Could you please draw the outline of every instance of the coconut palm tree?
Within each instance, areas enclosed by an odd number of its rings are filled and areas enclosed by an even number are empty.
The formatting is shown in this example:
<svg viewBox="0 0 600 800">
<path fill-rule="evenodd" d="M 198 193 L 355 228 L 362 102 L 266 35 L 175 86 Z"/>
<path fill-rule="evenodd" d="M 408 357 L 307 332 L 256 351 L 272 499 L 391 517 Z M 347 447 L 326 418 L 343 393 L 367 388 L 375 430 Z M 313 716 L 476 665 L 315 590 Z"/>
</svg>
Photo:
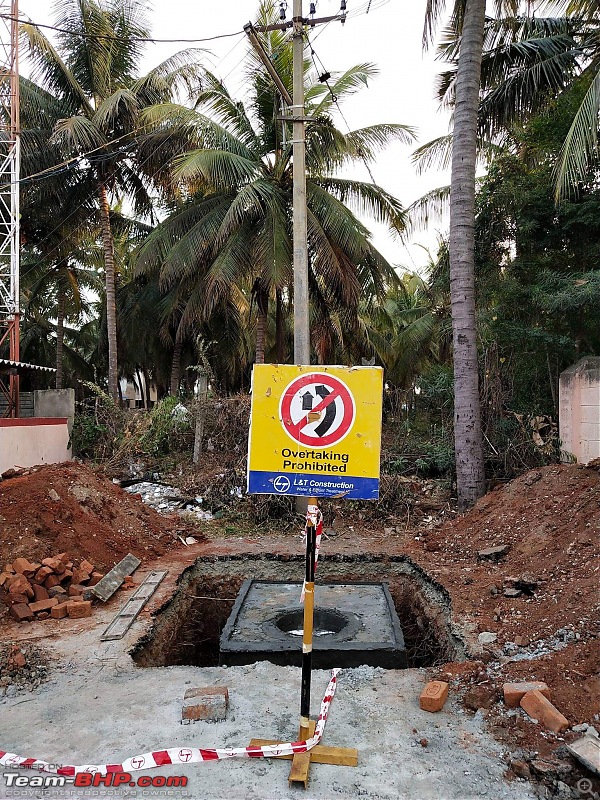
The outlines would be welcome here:
<svg viewBox="0 0 600 800">
<path fill-rule="evenodd" d="M 110 195 L 129 197 L 137 214 L 152 215 L 152 204 L 148 189 L 152 183 L 163 185 L 166 178 L 165 164 L 170 156 L 181 148 L 181 142 L 164 120 L 160 130 L 148 127 L 141 119 L 143 109 L 172 99 L 180 87 L 190 88 L 197 82 L 200 69 L 196 51 L 186 51 L 173 56 L 143 77 L 137 75 L 145 39 L 149 36 L 145 15 L 146 3 L 141 0 L 62 0 L 57 6 L 57 48 L 36 27 L 27 23 L 21 26 L 27 53 L 33 67 L 33 80 L 40 85 L 29 93 L 39 115 L 51 112 L 59 116 L 52 130 L 51 142 L 60 146 L 65 155 L 79 156 L 78 173 L 81 182 L 94 200 L 104 252 L 106 311 L 108 338 L 108 375 L 109 393 L 116 400 L 118 395 L 116 291 L 114 245 L 110 219 Z"/>
<path fill-rule="evenodd" d="M 454 424 L 457 482 L 459 507 L 464 510 L 474 503 L 485 491 L 485 479 L 478 372 L 475 306 L 474 245 L 475 219 L 475 188 L 480 77 L 485 18 L 485 0 L 456 0 L 453 11 L 453 27 L 461 33 L 455 87 L 450 200 L 450 224 L 449 245 L 455 388 L 455 413 Z M 428 0 L 425 24 L 425 41 L 430 38 L 446 4 L 441 0 Z"/>
<path fill-rule="evenodd" d="M 178 112 L 182 125 L 193 127 L 203 146 L 175 159 L 174 176 L 183 186 L 183 201 L 148 238 L 140 252 L 139 269 L 147 275 L 156 274 L 162 291 L 178 286 L 184 301 L 181 326 L 191 337 L 194 326 L 237 297 L 251 298 L 251 310 L 257 312 L 255 361 L 264 360 L 268 308 L 273 298 L 277 302 L 278 334 L 282 332 L 281 317 L 292 292 L 292 165 L 291 124 L 280 122 L 281 104 L 271 80 L 252 50 L 248 57 L 248 79 L 245 103 L 234 99 L 220 80 L 208 73 L 194 111 L 166 107 L 146 112 L 153 125 L 161 123 L 163 113 L 172 118 Z M 333 123 L 334 103 L 366 86 L 377 70 L 370 64 L 359 65 L 334 78 L 330 90 L 311 73 L 306 63 L 306 110 L 312 121 L 306 127 L 307 160 L 308 239 L 310 262 L 310 290 L 313 303 L 332 309 L 356 308 L 363 293 L 382 290 L 385 282 L 395 280 L 393 269 L 372 244 L 370 233 L 354 212 L 364 213 L 387 224 L 397 234 L 404 229 L 404 213 L 400 202 L 379 186 L 343 176 L 342 171 L 355 163 L 372 160 L 379 148 L 394 139 L 410 141 L 414 134 L 406 125 L 380 124 L 343 134 Z M 283 83 L 291 90 L 292 72 L 291 39 L 281 30 L 259 35 Z M 273 22 L 274 3 L 264 2 L 259 23 Z M 282 354 L 280 338 L 275 349 Z"/>
</svg>

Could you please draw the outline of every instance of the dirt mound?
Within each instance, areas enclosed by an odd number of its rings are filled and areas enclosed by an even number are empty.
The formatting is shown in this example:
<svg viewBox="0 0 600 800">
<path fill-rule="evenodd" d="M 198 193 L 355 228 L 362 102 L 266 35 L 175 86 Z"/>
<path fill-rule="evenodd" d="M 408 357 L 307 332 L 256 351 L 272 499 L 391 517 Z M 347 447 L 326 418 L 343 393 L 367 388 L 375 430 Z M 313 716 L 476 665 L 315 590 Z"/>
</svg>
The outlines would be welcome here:
<svg viewBox="0 0 600 800">
<path fill-rule="evenodd" d="M 162 516 L 143 504 L 138 497 L 130 495 L 83 464 L 71 462 L 32 469 L 0 483 L 0 566 L 20 556 L 39 561 L 60 551 L 67 551 L 74 560 L 86 558 L 95 564 L 97 569 L 109 570 L 130 551 L 144 561 L 163 554 L 179 533 L 186 531 L 186 524 L 178 517 Z"/>
<path fill-rule="evenodd" d="M 549 685 L 553 702 L 573 725 L 600 721 L 600 471 L 567 464 L 531 471 L 483 497 L 470 512 L 417 535 L 405 536 L 403 547 L 446 587 L 451 595 L 453 617 L 485 663 L 479 671 L 462 668 L 466 665 L 446 665 L 439 674 L 453 674 L 463 687 L 468 686 L 467 705 L 487 689 L 498 697 L 504 680 L 543 680 Z M 522 712 L 511 717 L 501 701 L 494 706 L 490 718 L 496 728 L 505 729 L 509 740 L 546 755 L 554 751 L 561 740 L 532 723 Z M 574 733 L 565 734 L 568 741 L 577 737 Z"/>
<path fill-rule="evenodd" d="M 595 620 L 594 612 L 600 601 L 600 472 L 573 466 L 551 466 L 528 473 L 483 497 L 469 513 L 424 534 L 422 543 L 425 550 L 438 555 L 435 559 L 452 565 L 452 572 L 444 576 L 443 583 L 454 587 L 455 614 L 467 614 L 476 621 L 480 632 L 487 631 L 498 633 L 497 646 L 521 637 L 532 644 L 557 636 L 568 642 L 586 635 Z M 506 555 L 479 557 L 481 551 L 506 545 Z"/>
</svg>

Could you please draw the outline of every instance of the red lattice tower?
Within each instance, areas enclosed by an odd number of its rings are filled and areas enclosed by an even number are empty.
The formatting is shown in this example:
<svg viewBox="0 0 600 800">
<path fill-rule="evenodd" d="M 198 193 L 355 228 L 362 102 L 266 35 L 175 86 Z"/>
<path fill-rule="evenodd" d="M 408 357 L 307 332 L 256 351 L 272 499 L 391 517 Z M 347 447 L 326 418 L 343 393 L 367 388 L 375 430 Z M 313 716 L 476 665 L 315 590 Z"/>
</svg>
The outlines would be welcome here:
<svg viewBox="0 0 600 800">
<path fill-rule="evenodd" d="M 0 345 L 9 340 L 9 360 L 19 362 L 19 189 L 20 167 L 18 17 L 18 0 L 0 0 Z M 9 415 L 18 417 L 18 376 L 15 369 L 10 375 L 9 392 Z"/>
</svg>

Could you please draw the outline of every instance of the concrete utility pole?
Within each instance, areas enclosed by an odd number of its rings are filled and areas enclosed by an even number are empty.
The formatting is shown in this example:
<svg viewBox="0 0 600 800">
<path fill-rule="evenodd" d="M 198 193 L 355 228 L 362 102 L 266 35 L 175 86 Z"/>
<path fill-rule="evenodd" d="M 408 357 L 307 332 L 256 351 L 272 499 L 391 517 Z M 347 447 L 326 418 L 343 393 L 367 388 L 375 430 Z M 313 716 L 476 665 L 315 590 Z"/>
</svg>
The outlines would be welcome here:
<svg viewBox="0 0 600 800">
<path fill-rule="evenodd" d="M 293 0 L 293 103 L 292 107 L 293 127 L 293 256 L 294 282 L 294 362 L 299 365 L 310 365 L 310 338 L 308 272 L 307 215 L 305 151 L 304 90 L 304 21 L 302 15 L 302 0 Z"/>
</svg>

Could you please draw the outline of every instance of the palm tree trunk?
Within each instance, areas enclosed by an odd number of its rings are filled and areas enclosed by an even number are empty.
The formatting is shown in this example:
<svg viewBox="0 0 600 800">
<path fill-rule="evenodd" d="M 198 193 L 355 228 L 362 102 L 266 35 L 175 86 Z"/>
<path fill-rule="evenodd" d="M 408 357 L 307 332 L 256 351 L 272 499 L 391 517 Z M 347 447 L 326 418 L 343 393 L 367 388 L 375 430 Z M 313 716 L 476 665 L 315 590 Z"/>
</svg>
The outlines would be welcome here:
<svg viewBox="0 0 600 800">
<path fill-rule="evenodd" d="M 109 216 L 109 204 L 105 185 L 100 179 L 98 186 L 100 205 L 100 214 L 101 230 L 104 252 L 105 274 L 106 310 L 108 341 L 108 394 L 117 403 L 119 399 L 117 349 L 116 290 L 114 245 Z"/>
<path fill-rule="evenodd" d="M 143 371 L 144 382 L 145 394 L 145 406 L 147 410 L 150 410 L 151 405 L 150 388 L 150 380 L 148 372 L 144 366 Z"/>
<path fill-rule="evenodd" d="M 140 396 L 142 403 L 143 408 L 148 411 L 148 407 L 146 401 L 145 384 L 140 368 L 136 366 L 136 372 L 138 380 L 138 384 Z"/>
<path fill-rule="evenodd" d="M 175 342 L 172 360 L 172 366 L 170 378 L 170 394 L 173 396 L 178 396 L 181 376 L 181 366 L 182 342 L 176 340 Z"/>
<path fill-rule="evenodd" d="M 259 305 L 259 309 L 257 317 L 256 330 L 256 342 L 255 363 L 260 364 L 265 364 L 265 347 L 267 318 L 267 313 L 265 310 L 261 310 Z"/>
<path fill-rule="evenodd" d="M 65 300 L 66 301 L 64 289 L 59 286 L 58 293 L 57 324 L 56 333 L 57 337 L 56 344 L 56 376 L 55 389 L 63 389 L 63 355 L 64 333 Z"/>
<path fill-rule="evenodd" d="M 450 209 L 450 236 L 449 247 L 454 363 L 455 443 L 458 500 L 460 510 L 468 509 L 485 491 L 485 479 L 478 376 L 474 259 L 476 145 L 478 125 L 478 110 L 485 14 L 485 0 L 466 0 L 466 5 L 457 72 L 453 140 Z"/>
</svg>

